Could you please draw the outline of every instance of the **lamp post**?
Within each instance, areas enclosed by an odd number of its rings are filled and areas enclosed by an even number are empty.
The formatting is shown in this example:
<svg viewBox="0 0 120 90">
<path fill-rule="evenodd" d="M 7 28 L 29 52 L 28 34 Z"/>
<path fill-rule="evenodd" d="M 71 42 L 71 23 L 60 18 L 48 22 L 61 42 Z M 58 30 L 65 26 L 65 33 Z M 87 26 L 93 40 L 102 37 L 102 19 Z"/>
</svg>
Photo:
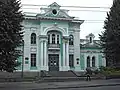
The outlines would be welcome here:
<svg viewBox="0 0 120 90">
<path fill-rule="evenodd" d="M 24 40 L 22 40 L 22 67 L 21 78 L 23 78 L 23 74 L 24 66 Z"/>
</svg>

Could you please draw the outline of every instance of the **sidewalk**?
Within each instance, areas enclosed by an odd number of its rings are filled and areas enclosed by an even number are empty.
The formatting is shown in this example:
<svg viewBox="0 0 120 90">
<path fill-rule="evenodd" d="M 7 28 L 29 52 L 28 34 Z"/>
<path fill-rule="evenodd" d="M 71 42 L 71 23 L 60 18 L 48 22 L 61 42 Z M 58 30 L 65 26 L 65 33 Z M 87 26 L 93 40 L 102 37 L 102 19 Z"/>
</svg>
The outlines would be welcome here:
<svg viewBox="0 0 120 90">
<path fill-rule="evenodd" d="M 113 86 L 120 85 L 120 79 L 115 79 L 111 80 L 100 80 L 86 81 L 78 81 L 74 82 L 76 81 L 72 82 L 58 82 L 48 83 L 48 85 L 49 86 L 40 88 L 45 90 L 49 89 L 47 90 L 52 89 L 58 89 L 59 88 L 60 89 L 65 88 L 63 89 L 68 88 L 81 88 L 90 87 L 94 87 L 107 86 Z"/>
<path fill-rule="evenodd" d="M 0 83 L 0 89 L 1 90 L 1 88 L 6 88 L 6 90 L 16 90 L 16 88 L 19 90 L 28 90 L 26 89 L 35 90 L 42 90 L 57 89 L 62 89 L 77 88 L 82 88 L 93 87 L 108 86 L 113 86 L 120 85 L 120 79 L 116 79 L 112 80 L 99 80 L 85 81 L 78 81 L 74 82 L 76 81 L 70 82 L 48 82 L 42 83 L 28 82 L 12 82 L 6 83 L 8 82 L 4 83 Z"/>
</svg>

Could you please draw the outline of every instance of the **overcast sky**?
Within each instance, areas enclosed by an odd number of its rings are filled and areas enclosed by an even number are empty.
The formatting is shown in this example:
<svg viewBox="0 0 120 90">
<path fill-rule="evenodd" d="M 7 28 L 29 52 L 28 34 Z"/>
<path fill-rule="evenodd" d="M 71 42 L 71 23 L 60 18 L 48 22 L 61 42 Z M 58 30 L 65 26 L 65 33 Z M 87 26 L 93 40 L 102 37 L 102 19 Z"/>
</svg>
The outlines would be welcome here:
<svg viewBox="0 0 120 90">
<path fill-rule="evenodd" d="M 93 33 L 95 35 L 95 39 L 98 39 L 98 34 L 102 32 L 100 31 L 103 31 L 104 21 L 106 17 L 106 12 L 93 12 L 93 11 L 94 10 L 107 11 L 109 11 L 109 9 L 104 9 L 106 8 L 102 9 L 102 8 L 96 9 L 86 8 L 88 9 L 82 8 L 78 8 L 80 9 L 75 8 L 65 8 L 69 10 L 70 9 L 69 14 L 71 16 L 79 17 L 79 19 L 84 20 L 86 20 L 81 26 L 80 38 L 83 38 L 81 39 L 86 38 L 84 37 L 90 33 Z M 30 4 L 45 5 L 49 5 L 53 3 L 53 2 L 57 2 L 59 5 L 64 6 L 80 6 L 95 7 L 111 7 L 113 2 L 113 0 L 21 0 L 22 4 Z M 35 10 L 30 9 L 23 9 L 23 12 L 32 12 L 39 13 L 40 11 L 40 9 L 39 8 L 40 8 L 42 7 L 35 7 L 32 6 L 30 7 L 29 8 L 38 8 L 39 9 L 34 9 Z M 70 11 L 74 9 L 77 10 L 93 10 L 92 11 L 72 11 Z M 29 7 L 27 7 L 28 6 L 23 6 L 23 8 L 28 8 Z M 90 20 L 96 20 L 94 21 L 88 21 Z M 99 21 L 96 21 L 97 20 Z"/>
</svg>

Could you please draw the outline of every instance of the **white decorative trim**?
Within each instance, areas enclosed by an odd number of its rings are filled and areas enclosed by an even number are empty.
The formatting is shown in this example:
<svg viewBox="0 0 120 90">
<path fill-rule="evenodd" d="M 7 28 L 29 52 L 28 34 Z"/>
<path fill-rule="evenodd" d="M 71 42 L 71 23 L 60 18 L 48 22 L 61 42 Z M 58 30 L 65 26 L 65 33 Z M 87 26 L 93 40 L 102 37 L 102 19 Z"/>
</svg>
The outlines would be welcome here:
<svg viewBox="0 0 120 90">
<path fill-rule="evenodd" d="M 46 35 L 47 35 L 47 32 L 50 31 L 55 30 L 62 33 L 63 35 L 67 35 L 67 31 L 66 33 L 65 30 L 61 28 L 56 26 L 51 26 L 53 27 L 49 27 L 44 30 L 43 34 Z"/>
</svg>

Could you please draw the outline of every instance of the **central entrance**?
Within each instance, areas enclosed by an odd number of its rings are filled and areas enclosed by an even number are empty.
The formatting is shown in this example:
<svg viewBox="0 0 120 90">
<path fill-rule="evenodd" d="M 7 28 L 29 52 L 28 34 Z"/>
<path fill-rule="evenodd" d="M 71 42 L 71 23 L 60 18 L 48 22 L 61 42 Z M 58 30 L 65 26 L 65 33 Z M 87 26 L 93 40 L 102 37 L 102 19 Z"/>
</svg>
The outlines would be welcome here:
<svg viewBox="0 0 120 90">
<path fill-rule="evenodd" d="M 59 71 L 59 54 L 48 54 L 48 58 L 49 62 L 48 61 L 49 71 Z"/>
</svg>

